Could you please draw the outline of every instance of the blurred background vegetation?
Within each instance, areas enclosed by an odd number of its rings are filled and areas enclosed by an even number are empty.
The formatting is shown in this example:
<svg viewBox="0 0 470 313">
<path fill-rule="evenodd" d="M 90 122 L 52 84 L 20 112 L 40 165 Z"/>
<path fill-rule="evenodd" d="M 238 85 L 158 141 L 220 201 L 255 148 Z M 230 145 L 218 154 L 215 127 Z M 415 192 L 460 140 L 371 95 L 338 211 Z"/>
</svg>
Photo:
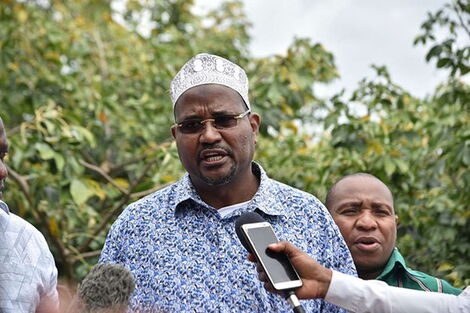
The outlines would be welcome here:
<svg viewBox="0 0 470 313">
<path fill-rule="evenodd" d="M 0 3 L 0 115 L 5 123 L 11 147 L 7 162 L 9 169 L 5 199 L 12 211 L 26 218 L 45 234 L 63 279 L 80 280 L 96 262 L 110 225 L 128 203 L 178 180 L 184 173 L 168 128 L 173 124 L 172 108 L 168 93 L 171 78 L 185 61 L 200 51 L 218 54 L 239 64 L 247 70 L 251 86 L 250 96 L 254 109 L 262 115 L 262 132 L 256 156 L 271 177 L 309 192 L 324 200 L 327 188 L 341 176 L 358 171 L 372 173 L 389 185 L 395 196 L 395 207 L 400 219 L 398 246 L 412 267 L 447 279 L 460 288 L 470 283 L 470 86 L 462 79 L 470 70 L 470 3 L 465 0 L 453 1 L 436 12 L 430 12 L 417 33 L 415 44 L 428 46 L 428 54 L 423 57 L 449 75 L 430 96 L 418 99 L 392 81 L 385 67 L 374 66 L 376 76 L 363 79 L 351 95 L 341 91 L 327 100 L 315 95 L 314 86 L 319 83 L 328 83 L 338 76 L 333 55 L 320 44 L 301 38 L 295 39 L 284 54 L 261 58 L 253 58 L 248 51 L 250 21 L 246 19 L 241 1 L 227 1 L 218 8 L 203 15 L 193 14 L 194 1 L 182 0 L 128 1 L 124 10 L 116 13 L 111 1 L 100 0 L 68 1 L 9 1 Z M 152 31 L 144 37 L 138 30 L 144 15 L 150 16 Z"/>
</svg>

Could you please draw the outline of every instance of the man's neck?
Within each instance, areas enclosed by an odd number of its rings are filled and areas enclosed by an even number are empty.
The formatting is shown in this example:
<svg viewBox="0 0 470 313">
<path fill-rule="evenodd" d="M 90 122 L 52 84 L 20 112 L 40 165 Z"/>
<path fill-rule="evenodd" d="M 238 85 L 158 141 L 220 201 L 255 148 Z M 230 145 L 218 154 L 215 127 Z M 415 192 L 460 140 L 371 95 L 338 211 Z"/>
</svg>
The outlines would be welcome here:
<svg viewBox="0 0 470 313">
<path fill-rule="evenodd" d="M 199 195 L 204 202 L 217 209 L 251 200 L 257 191 L 260 183 L 259 178 L 252 173 L 242 180 L 244 181 L 236 180 L 226 184 L 214 186 L 207 185 L 195 186 L 196 189 Z"/>
<path fill-rule="evenodd" d="M 383 269 L 382 267 L 382 269 L 368 270 L 363 270 L 357 269 L 359 278 L 366 280 L 373 280 L 375 279 L 382 273 Z"/>
</svg>

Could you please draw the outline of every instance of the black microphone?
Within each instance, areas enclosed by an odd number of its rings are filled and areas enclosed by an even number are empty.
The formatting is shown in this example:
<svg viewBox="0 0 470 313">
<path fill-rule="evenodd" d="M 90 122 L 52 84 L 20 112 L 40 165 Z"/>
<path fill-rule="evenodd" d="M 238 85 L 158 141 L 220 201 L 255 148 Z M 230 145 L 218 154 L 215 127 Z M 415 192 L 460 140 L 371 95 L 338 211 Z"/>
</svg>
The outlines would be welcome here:
<svg viewBox="0 0 470 313">
<path fill-rule="evenodd" d="M 238 217 L 235 222 L 235 230 L 238 237 L 241 243 L 248 252 L 253 253 L 250 246 L 247 241 L 241 229 L 241 226 L 245 224 L 255 223 L 262 222 L 266 222 L 266 220 L 256 212 L 247 212 Z"/>
<path fill-rule="evenodd" d="M 79 285 L 76 297 L 73 302 L 72 308 L 67 311 L 70 313 L 103 313 L 107 312 L 111 313 L 123 313 L 127 312 L 129 299 L 135 287 L 135 283 L 131 272 L 121 265 L 117 264 L 104 263 L 94 266 L 92 269 Z"/>
<path fill-rule="evenodd" d="M 248 252 L 254 254 L 242 230 L 242 226 L 246 224 L 256 223 L 263 222 L 267 222 L 262 216 L 255 212 L 247 212 L 238 217 L 235 222 L 235 230 L 238 237 L 241 243 Z M 284 295 L 286 299 L 295 313 L 305 313 L 305 311 L 299 300 L 295 294 L 295 292 L 292 288 L 284 291 Z"/>
</svg>

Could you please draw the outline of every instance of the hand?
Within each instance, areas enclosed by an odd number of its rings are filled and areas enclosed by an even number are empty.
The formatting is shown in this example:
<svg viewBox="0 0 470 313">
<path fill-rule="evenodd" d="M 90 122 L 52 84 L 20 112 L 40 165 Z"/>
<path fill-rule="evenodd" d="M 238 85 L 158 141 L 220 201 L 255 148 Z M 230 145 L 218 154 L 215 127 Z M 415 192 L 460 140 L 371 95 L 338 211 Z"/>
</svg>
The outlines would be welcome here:
<svg viewBox="0 0 470 313">
<path fill-rule="evenodd" d="M 274 252 L 278 252 L 285 253 L 289 258 L 292 264 L 302 279 L 303 286 L 295 290 L 296 296 L 300 299 L 324 298 L 326 296 L 332 276 L 332 271 L 322 266 L 308 255 L 287 241 L 281 241 L 281 242 L 269 245 L 268 248 Z M 271 284 L 270 284 L 266 274 L 260 264 L 257 264 L 257 268 L 259 279 L 264 283 L 264 287 L 269 291 L 275 293 L 282 294 L 282 292 L 275 290 Z M 257 263 L 255 257 L 250 253 L 248 256 L 249 261 Z"/>
</svg>

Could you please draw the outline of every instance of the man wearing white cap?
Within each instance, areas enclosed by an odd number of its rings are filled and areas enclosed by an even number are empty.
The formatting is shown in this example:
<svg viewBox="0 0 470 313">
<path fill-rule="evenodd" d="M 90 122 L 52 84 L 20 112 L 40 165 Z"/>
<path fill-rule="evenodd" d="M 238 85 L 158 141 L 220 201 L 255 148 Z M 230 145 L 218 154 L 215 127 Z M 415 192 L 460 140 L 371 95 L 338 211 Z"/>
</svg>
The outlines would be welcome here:
<svg viewBox="0 0 470 313">
<path fill-rule="evenodd" d="M 346 274 L 357 275 L 349 251 L 331 217 L 317 198 L 304 192 L 270 179 L 261 166 L 253 161 L 260 120 L 260 115 L 252 113 L 248 93 L 248 80 L 244 70 L 234 63 L 215 55 L 199 54 L 187 62 L 176 75 L 171 84 L 171 96 L 174 108 L 175 124 L 170 128 L 176 141 L 180 159 L 187 172 L 181 180 L 128 206 L 111 228 L 101 255 L 100 262 L 120 263 L 130 269 L 136 281 L 136 288 L 131 301 L 131 312 L 291 312 L 288 303 L 279 296 L 268 293 L 258 281 L 254 267 L 246 260 L 246 252 L 237 238 L 234 227 L 234 220 L 243 213 L 256 211 L 269 221 L 280 238 L 293 242 L 319 261 L 323 265 Z M 342 309 L 317 299 L 306 301 L 303 305 L 308 312 L 342 312 Z"/>
</svg>

